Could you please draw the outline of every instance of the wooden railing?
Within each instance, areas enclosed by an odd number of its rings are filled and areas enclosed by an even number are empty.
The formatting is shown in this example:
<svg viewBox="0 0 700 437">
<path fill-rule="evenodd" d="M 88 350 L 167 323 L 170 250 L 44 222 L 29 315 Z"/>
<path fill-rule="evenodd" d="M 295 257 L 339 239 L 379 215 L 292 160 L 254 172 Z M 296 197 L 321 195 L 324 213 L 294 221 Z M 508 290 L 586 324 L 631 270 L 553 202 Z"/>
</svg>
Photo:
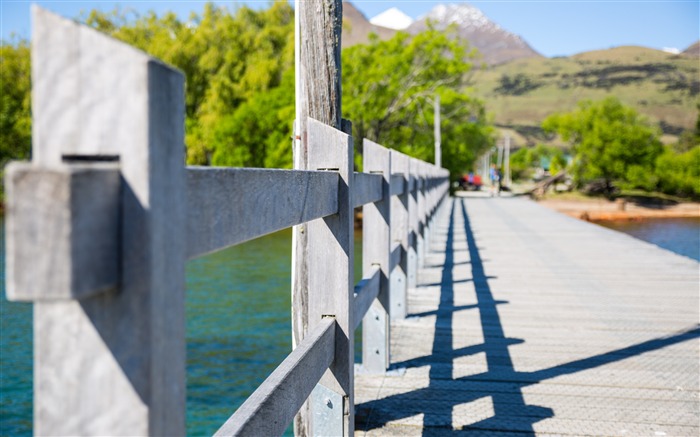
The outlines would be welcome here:
<svg viewBox="0 0 700 437">
<path fill-rule="evenodd" d="M 406 317 L 406 289 L 415 285 L 416 272 L 429 239 L 432 219 L 448 190 L 448 171 L 365 140 L 363 144 L 363 173 L 353 173 L 353 138 L 309 118 L 307 126 L 310 170 L 285 170 L 184 167 L 184 79 L 181 74 L 144 54 L 85 27 L 35 8 L 33 42 L 33 162 L 11 164 L 7 169 L 7 298 L 35 302 L 34 431 L 37 435 L 183 435 L 185 431 L 185 368 L 184 269 L 186 260 L 292 226 L 303 226 L 309 242 L 304 261 L 308 270 L 308 333 L 293 351 L 218 431 L 217 435 L 281 435 L 305 401 L 309 399 L 315 435 L 353 434 L 353 331 L 363 322 L 363 365 L 368 371 L 385 372 L 389 363 L 390 318 Z M 363 207 L 363 280 L 353 284 L 353 208 Z"/>
</svg>

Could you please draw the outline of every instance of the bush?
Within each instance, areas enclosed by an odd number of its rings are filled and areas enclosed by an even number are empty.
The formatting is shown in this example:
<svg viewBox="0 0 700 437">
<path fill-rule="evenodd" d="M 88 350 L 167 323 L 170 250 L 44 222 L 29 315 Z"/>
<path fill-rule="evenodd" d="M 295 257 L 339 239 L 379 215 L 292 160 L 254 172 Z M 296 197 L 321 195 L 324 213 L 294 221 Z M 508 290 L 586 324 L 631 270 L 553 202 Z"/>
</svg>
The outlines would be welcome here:
<svg viewBox="0 0 700 437">
<path fill-rule="evenodd" d="M 657 159 L 656 168 L 656 174 L 658 178 L 658 186 L 660 190 L 665 193 L 688 197 L 700 197 L 700 146 L 696 146 L 685 153 L 675 153 L 670 148 L 666 148 L 663 154 Z"/>
</svg>

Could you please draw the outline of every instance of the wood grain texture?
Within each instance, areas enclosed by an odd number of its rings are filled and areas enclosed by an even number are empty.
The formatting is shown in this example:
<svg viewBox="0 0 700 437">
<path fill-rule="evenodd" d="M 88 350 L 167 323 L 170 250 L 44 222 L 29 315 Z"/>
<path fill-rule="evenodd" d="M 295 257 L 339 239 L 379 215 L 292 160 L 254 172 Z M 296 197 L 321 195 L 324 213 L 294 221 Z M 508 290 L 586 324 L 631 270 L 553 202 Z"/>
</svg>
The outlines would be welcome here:
<svg viewBox="0 0 700 437">
<path fill-rule="evenodd" d="M 371 436 L 463 434 L 506 435 L 698 435 L 698 384 L 700 343 L 698 286 L 700 263 L 623 234 L 558 214 L 522 198 L 456 198 L 438 208 L 431 247 L 419 275 L 418 287 L 409 293 L 411 313 L 407 319 L 392 321 L 392 371 L 384 375 L 358 374 L 356 378 L 357 432 Z"/>
<path fill-rule="evenodd" d="M 187 199 L 188 203 L 187 246 L 188 258 L 192 258 L 305 222 L 337 213 L 338 174 L 329 172 L 288 170 L 197 167 L 188 167 L 187 172 Z"/>
<path fill-rule="evenodd" d="M 358 328 L 368 310 L 379 293 L 380 278 L 381 272 L 379 266 L 374 266 L 370 273 L 370 275 L 362 279 L 355 287 L 355 294 L 353 306 L 354 316 L 354 329 Z"/>
<path fill-rule="evenodd" d="M 391 182 L 391 188 L 390 192 L 391 196 L 395 196 L 403 194 L 406 188 L 405 179 L 405 175 L 402 173 L 394 173 L 392 169 Z"/>
<path fill-rule="evenodd" d="M 354 282 L 353 273 L 354 211 L 352 207 L 352 184 L 354 180 L 353 165 L 353 146 L 352 137 L 340 131 L 312 119 L 308 119 L 307 127 L 309 135 L 309 165 L 311 169 L 322 170 L 336 173 L 340 178 L 338 186 L 338 214 L 311 221 L 306 225 L 307 237 L 306 255 L 308 280 L 308 321 L 310 329 L 325 316 L 334 316 L 338 324 L 336 331 L 335 358 L 330 370 L 321 380 L 321 384 L 347 398 L 349 407 L 343 419 L 345 425 L 344 432 L 351 434 L 354 426 L 353 393 L 353 374 L 354 346 L 353 342 L 354 324 L 353 318 Z"/>
<path fill-rule="evenodd" d="M 389 319 L 391 304 L 390 298 L 389 279 L 391 270 L 390 261 L 391 231 L 391 201 L 390 194 L 391 172 L 391 151 L 369 140 L 365 139 L 363 143 L 363 167 L 365 171 L 375 173 L 381 177 L 382 200 L 374 203 L 368 204 L 363 207 L 363 275 L 367 277 L 376 266 L 380 266 L 379 288 L 376 300 L 364 316 L 363 325 L 363 366 L 366 370 L 374 372 L 383 372 L 388 368 L 390 355 L 389 344 L 390 330 Z"/>
<path fill-rule="evenodd" d="M 36 302 L 34 310 L 34 401 L 34 434 L 44 435 L 185 435 L 185 241 L 179 237 L 185 230 L 184 116 L 184 75 L 139 51 L 72 20 L 63 19 L 34 5 L 32 38 L 33 162 L 39 166 L 59 166 L 64 156 L 118 156 L 122 178 L 120 272 L 119 290 L 76 301 Z"/>
<path fill-rule="evenodd" d="M 106 163 L 61 165 L 46 168 L 27 163 L 12 163 L 5 168 L 6 212 L 7 299 L 20 301 L 81 299 L 115 289 L 119 282 L 119 242 L 121 184 L 118 164 Z"/>
<path fill-rule="evenodd" d="M 291 353 L 220 428 L 214 435 L 219 436 L 272 436 L 283 435 L 299 409 L 316 385 L 333 360 L 336 323 L 334 318 L 325 318 L 318 323 Z"/>
<path fill-rule="evenodd" d="M 299 60 L 298 99 L 295 103 L 296 107 L 298 132 L 299 141 L 294 141 L 294 168 L 302 170 L 313 169 L 308 166 L 308 137 L 306 120 L 310 117 L 337 129 L 342 129 L 341 84 L 342 1 L 338 0 L 298 1 L 299 33 L 299 52 L 297 56 Z M 300 225 L 293 228 L 292 269 L 292 338 L 294 346 L 303 338 L 309 327 L 308 302 L 308 267 L 305 255 L 307 248 L 306 225 Z M 300 437 L 311 435 L 309 405 L 305 405 L 295 421 L 295 434 Z"/>
<path fill-rule="evenodd" d="M 354 173 L 353 196 L 353 207 L 357 208 L 366 204 L 382 200 L 383 196 L 383 182 L 381 174 L 361 173 Z"/>
<path fill-rule="evenodd" d="M 408 219 L 410 169 L 408 156 L 392 149 L 391 154 L 392 191 L 396 185 L 400 184 L 403 190 L 391 199 L 391 242 L 401 244 L 401 261 L 399 265 L 391 270 L 390 274 L 391 318 L 405 318 L 407 309 L 407 296 L 406 292 L 407 286 L 409 231 L 409 217 Z"/>
</svg>

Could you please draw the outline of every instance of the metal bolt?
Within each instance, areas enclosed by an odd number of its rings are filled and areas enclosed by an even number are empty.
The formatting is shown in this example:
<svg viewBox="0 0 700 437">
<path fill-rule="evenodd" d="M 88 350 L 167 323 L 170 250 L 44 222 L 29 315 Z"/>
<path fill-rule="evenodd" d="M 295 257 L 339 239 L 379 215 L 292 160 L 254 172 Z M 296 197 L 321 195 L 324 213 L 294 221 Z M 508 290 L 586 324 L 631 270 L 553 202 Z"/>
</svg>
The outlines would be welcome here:
<svg viewBox="0 0 700 437">
<path fill-rule="evenodd" d="M 375 349 L 375 354 L 379 355 L 380 353 L 379 349 Z"/>
<path fill-rule="evenodd" d="M 333 408 L 333 405 L 331 400 L 329 399 L 331 398 L 327 398 L 326 397 L 325 402 L 328 408 Z"/>
</svg>

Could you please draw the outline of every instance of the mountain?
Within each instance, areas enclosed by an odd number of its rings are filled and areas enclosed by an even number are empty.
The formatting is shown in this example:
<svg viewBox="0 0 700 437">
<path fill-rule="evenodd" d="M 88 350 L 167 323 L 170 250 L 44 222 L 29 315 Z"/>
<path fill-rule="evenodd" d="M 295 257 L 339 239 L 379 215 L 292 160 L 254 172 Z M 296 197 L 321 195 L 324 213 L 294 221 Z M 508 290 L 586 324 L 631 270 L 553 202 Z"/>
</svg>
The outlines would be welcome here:
<svg viewBox="0 0 700 437">
<path fill-rule="evenodd" d="M 341 39 L 343 48 L 348 47 L 358 44 L 363 44 L 369 42 L 369 33 L 376 33 L 381 40 L 390 39 L 396 32 L 396 30 L 373 24 L 358 10 L 349 2 L 343 2 L 343 26 Z"/>
<path fill-rule="evenodd" d="M 482 54 L 484 62 L 490 65 L 494 65 L 519 59 L 536 58 L 543 58 L 520 37 L 502 28 L 490 20 L 478 9 L 465 3 L 441 5 L 435 7 L 427 14 L 409 26 L 407 30 L 412 33 L 417 33 L 426 29 L 430 21 L 436 29 L 443 30 L 453 23 L 457 26 L 458 35 L 465 39 Z"/>
<path fill-rule="evenodd" d="M 397 30 L 403 30 L 410 26 L 414 20 L 397 8 L 393 7 L 370 19 L 370 23 L 376 25 Z"/>
<path fill-rule="evenodd" d="M 695 105 L 700 95 L 700 82 L 697 59 L 643 47 L 627 46 L 581 53 L 570 57 L 521 59 L 475 71 L 472 81 L 476 95 L 485 101 L 488 111 L 494 114 L 496 125 L 515 136 L 517 144 L 547 142 L 551 140 L 540 129 L 541 122 L 549 115 L 556 112 L 571 111 L 580 100 L 599 100 L 613 95 L 659 125 L 665 134 L 662 140 L 667 143 L 675 141 L 683 130 L 693 128 L 698 112 Z"/>
<path fill-rule="evenodd" d="M 700 41 L 697 41 L 686 49 L 681 54 L 692 57 L 696 58 L 700 58 Z"/>
</svg>

